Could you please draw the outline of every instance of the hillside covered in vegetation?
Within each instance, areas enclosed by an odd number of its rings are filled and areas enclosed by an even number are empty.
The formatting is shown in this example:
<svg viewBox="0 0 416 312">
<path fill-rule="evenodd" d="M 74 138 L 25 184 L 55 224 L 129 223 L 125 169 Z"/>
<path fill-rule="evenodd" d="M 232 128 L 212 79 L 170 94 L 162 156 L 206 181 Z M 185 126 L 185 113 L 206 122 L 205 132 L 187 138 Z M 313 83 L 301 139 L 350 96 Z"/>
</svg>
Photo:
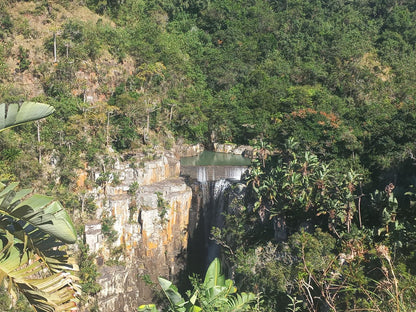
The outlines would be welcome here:
<svg viewBox="0 0 416 312">
<path fill-rule="evenodd" d="M 224 247 L 224 260 L 234 272 L 236 285 L 244 291 L 263 294 L 260 311 L 410 311 L 415 309 L 415 246 L 416 80 L 416 4 L 413 0 L 338 0 L 249 0 L 35 0 L 31 1 L 5 0 L 0 2 L 0 103 L 14 103 L 28 100 L 51 104 L 57 111 L 49 118 L 2 133 L 0 137 L 0 181 L 16 181 L 59 198 L 67 209 L 72 210 L 80 228 L 96 207 L 84 195 L 91 184 L 108 182 L 111 155 L 126 155 L 139 151 L 151 159 L 157 152 L 182 143 L 202 143 L 209 149 L 216 143 L 250 144 L 262 151 L 247 180 L 247 195 L 237 211 L 227 217 L 229 224 L 240 225 L 214 231 L 216 238 Z M 77 184 L 80 172 L 91 167 L 101 168 L 102 174 L 98 180 L 88 175 L 84 185 Z"/>
</svg>

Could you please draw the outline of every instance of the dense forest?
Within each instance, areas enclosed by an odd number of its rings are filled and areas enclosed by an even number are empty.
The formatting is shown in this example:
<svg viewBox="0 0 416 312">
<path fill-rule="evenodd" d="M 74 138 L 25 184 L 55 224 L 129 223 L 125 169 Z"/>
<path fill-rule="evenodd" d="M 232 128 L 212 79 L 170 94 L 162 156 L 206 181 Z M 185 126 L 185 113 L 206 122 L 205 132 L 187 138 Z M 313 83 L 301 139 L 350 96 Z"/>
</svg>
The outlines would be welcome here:
<svg viewBox="0 0 416 312">
<path fill-rule="evenodd" d="M 202 143 L 209 149 L 216 143 L 250 144 L 260 151 L 246 179 L 247 195 L 227 218 L 228 227 L 213 230 L 215 238 L 224 247 L 224 258 L 239 290 L 259 294 L 260 299 L 252 311 L 411 311 L 416 309 L 416 243 L 416 166 L 416 3 L 412 0 L 155 0 L 2 0 L 0 6 L 0 103 L 14 103 L 28 100 L 50 104 L 57 111 L 49 118 L 3 132 L 0 138 L 0 181 L 15 181 L 60 199 L 67 210 L 78 211 L 82 199 L 83 211 L 74 214 L 79 230 L 95 207 L 76 184 L 77 170 L 92 166 L 102 168 L 102 176 L 96 181 L 89 177 L 88 184 L 105 183 L 109 177 L 106 168 L 115 152 L 121 155 L 140 150 L 150 157 L 158 150 L 169 149 L 178 142 Z M 92 294 L 97 291 L 92 281 L 84 281 L 84 292 Z M 79 76 L 80 72 L 89 72 L 89 79 Z M 94 85 L 94 95 L 86 92 Z M 113 68 L 126 70 L 122 74 Z"/>
</svg>

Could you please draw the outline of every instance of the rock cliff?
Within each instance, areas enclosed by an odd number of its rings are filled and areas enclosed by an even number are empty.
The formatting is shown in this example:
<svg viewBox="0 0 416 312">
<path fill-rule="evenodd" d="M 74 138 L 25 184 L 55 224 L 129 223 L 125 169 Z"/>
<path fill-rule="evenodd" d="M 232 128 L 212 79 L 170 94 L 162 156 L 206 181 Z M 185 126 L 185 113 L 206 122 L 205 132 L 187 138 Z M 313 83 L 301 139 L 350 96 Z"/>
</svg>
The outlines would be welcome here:
<svg viewBox="0 0 416 312">
<path fill-rule="evenodd" d="M 98 255 L 97 260 L 100 272 L 100 276 L 97 281 L 102 288 L 98 295 L 98 304 L 101 311 L 135 311 L 139 305 L 152 300 L 151 283 L 156 281 L 157 276 L 173 278 L 183 269 L 188 235 L 189 212 L 191 205 L 192 191 L 179 176 L 180 172 L 179 159 L 172 155 L 164 154 L 153 160 L 144 161 L 142 156 L 133 156 L 127 161 L 116 161 L 111 171 L 113 175 L 118 175 L 120 183 L 114 186 L 109 184 L 104 188 L 94 190 L 95 202 L 99 206 L 96 214 L 97 220 L 85 226 L 85 239 L 91 251 Z M 113 220 L 113 243 L 110 243 L 102 226 L 102 216 Z"/>
<path fill-rule="evenodd" d="M 252 158 L 253 154 L 253 147 L 246 145 L 238 145 L 230 143 L 222 144 L 218 143 L 214 143 L 213 148 L 214 146 L 214 151 L 221 153 L 229 153 L 238 155 L 242 155 L 246 157 Z"/>
</svg>

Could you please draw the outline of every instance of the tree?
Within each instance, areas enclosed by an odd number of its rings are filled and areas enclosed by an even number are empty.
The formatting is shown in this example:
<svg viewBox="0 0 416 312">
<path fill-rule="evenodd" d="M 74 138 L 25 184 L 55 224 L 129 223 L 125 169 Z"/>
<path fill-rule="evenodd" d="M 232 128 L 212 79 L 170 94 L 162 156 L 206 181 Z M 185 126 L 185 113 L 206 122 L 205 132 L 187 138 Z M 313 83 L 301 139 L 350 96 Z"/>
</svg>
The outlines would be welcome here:
<svg viewBox="0 0 416 312">
<path fill-rule="evenodd" d="M 167 69 L 161 62 L 157 62 L 153 64 L 142 64 L 139 68 L 139 72 L 136 76 L 140 82 L 140 90 L 135 91 L 143 94 L 141 103 L 146 113 L 146 129 L 144 133 L 145 140 L 147 140 L 149 135 L 150 121 L 150 113 L 155 111 L 160 102 L 159 94 L 163 92 L 163 90 L 159 90 L 158 95 L 151 93 L 150 88 L 153 83 L 159 83 L 164 79 L 164 75 L 163 71 Z"/>
<path fill-rule="evenodd" d="M 16 298 L 14 288 L 21 292 L 37 312 L 66 311 L 72 310 L 76 305 L 80 287 L 75 284 L 75 278 L 69 271 L 76 269 L 64 245 L 75 243 L 76 239 L 76 232 L 71 220 L 61 204 L 50 197 L 41 195 L 30 195 L 31 189 L 17 190 L 18 182 L 7 185 L 0 183 L 0 282 L 5 283 L 12 296 Z M 0 104 L 0 131 L 27 122 L 40 119 L 51 114 L 55 110 L 47 104 L 29 102 L 24 103 Z"/>
</svg>

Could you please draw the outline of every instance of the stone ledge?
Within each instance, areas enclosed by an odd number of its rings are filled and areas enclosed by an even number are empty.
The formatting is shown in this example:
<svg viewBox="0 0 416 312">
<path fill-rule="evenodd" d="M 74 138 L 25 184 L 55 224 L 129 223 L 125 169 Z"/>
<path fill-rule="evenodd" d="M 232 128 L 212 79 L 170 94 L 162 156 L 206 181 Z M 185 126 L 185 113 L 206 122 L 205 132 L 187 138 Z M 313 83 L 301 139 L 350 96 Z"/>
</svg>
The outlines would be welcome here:
<svg viewBox="0 0 416 312">
<path fill-rule="evenodd" d="M 214 150 L 215 152 L 228 153 L 237 155 L 241 155 L 245 157 L 250 157 L 253 153 L 253 147 L 252 147 L 248 145 L 241 145 L 239 146 L 235 144 L 231 143 L 219 144 L 221 143 L 214 143 Z"/>
</svg>

